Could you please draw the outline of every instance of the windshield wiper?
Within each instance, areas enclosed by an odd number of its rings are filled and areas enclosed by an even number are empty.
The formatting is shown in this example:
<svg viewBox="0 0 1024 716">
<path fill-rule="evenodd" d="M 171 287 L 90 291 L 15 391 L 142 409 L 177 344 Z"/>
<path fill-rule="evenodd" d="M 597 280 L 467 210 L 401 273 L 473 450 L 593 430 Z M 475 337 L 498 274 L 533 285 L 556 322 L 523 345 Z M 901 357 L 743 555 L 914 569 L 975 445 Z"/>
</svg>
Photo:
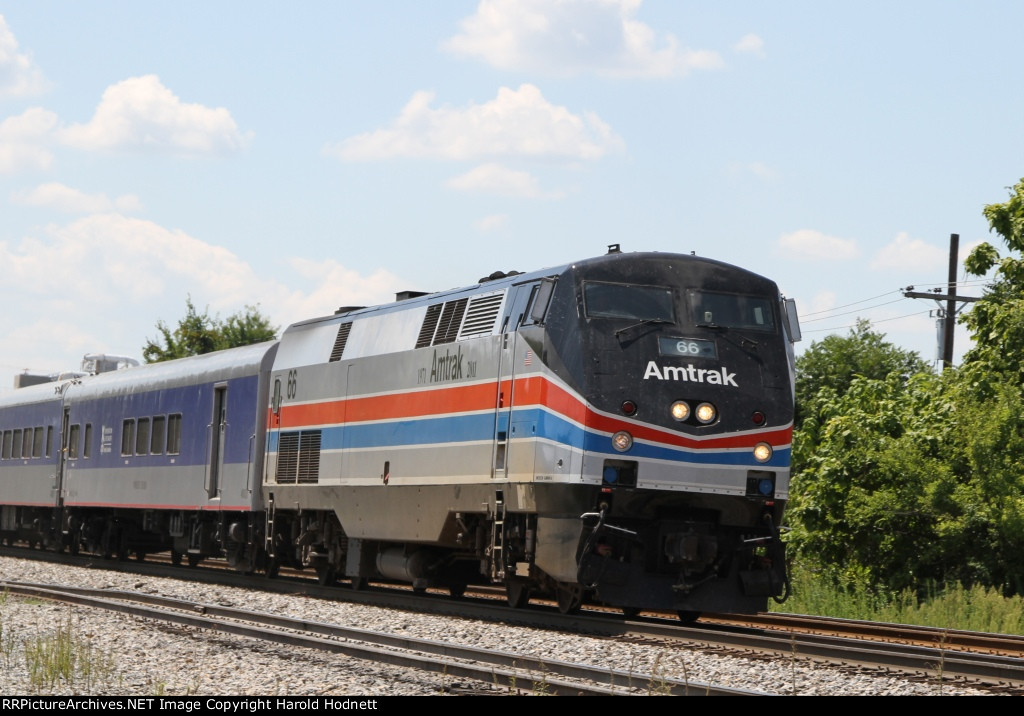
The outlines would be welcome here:
<svg viewBox="0 0 1024 716">
<path fill-rule="evenodd" d="M 673 324 L 673 321 L 659 318 L 651 318 L 649 319 L 645 319 L 629 326 L 617 330 L 613 333 L 617 337 L 623 333 L 644 325 L 669 324 Z"/>
</svg>

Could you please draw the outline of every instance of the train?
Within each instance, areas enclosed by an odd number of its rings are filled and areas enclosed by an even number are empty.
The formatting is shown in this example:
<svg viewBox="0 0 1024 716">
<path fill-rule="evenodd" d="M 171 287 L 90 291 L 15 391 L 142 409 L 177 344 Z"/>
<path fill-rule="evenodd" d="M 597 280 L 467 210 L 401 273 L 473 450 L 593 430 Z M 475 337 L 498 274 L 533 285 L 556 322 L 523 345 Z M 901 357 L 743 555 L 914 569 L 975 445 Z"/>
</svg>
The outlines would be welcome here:
<svg viewBox="0 0 1024 716">
<path fill-rule="evenodd" d="M 222 558 L 239 572 L 276 576 L 282 567 L 312 570 L 321 583 L 364 588 L 371 582 L 392 582 L 461 596 L 470 585 L 503 586 L 508 605 L 522 608 L 535 598 L 552 601 L 565 614 L 593 602 L 634 615 L 643 610 L 666 610 L 690 621 L 705 613 L 754 613 L 789 596 L 783 520 L 788 495 L 794 411 L 794 345 L 801 337 L 795 305 L 772 280 L 744 268 L 692 254 L 625 251 L 612 244 L 604 254 L 535 272 L 497 271 L 466 287 L 429 293 L 408 291 L 383 306 L 344 306 L 329 315 L 289 325 L 276 340 L 181 359 L 68 377 L 13 390 L 0 397 L 0 541 L 121 560 L 168 552 L 174 565 Z"/>
</svg>

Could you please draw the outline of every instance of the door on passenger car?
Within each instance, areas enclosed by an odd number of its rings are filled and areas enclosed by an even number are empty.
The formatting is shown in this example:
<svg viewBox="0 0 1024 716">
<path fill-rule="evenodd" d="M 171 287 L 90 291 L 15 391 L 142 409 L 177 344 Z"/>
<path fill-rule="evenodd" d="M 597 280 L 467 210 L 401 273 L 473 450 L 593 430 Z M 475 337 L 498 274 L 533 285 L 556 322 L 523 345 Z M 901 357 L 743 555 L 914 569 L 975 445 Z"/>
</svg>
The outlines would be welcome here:
<svg viewBox="0 0 1024 716">
<path fill-rule="evenodd" d="M 227 422 L 227 384 L 219 384 L 214 386 L 212 417 L 210 428 L 210 446 L 208 478 L 206 482 L 206 488 L 209 500 L 218 497 L 224 464 L 224 447 Z"/>
</svg>

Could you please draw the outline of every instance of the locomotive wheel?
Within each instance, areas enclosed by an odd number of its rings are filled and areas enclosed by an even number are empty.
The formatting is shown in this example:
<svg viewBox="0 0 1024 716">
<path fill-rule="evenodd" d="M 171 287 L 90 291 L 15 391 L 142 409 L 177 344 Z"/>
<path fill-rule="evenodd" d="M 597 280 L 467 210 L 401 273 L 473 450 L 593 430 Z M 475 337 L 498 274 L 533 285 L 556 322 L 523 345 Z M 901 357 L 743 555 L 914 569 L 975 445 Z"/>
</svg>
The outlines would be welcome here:
<svg viewBox="0 0 1024 716">
<path fill-rule="evenodd" d="M 622 610 L 623 614 L 626 619 L 635 619 L 639 614 L 641 610 L 636 607 L 623 607 Z"/>
<path fill-rule="evenodd" d="M 193 567 L 197 566 L 201 559 L 201 555 L 189 553 L 187 556 L 187 562 L 189 567 Z"/>
<path fill-rule="evenodd" d="M 681 610 L 677 612 L 680 621 L 684 624 L 692 624 L 696 622 L 701 615 L 702 612 Z"/>
<path fill-rule="evenodd" d="M 180 566 L 182 562 L 182 553 L 176 550 L 172 549 L 171 554 L 171 562 L 173 566 Z"/>
<path fill-rule="evenodd" d="M 512 578 L 506 581 L 507 602 L 510 607 L 518 609 L 526 607 L 530 599 L 530 590 L 528 584 L 522 580 Z"/>
<path fill-rule="evenodd" d="M 276 558 L 270 558 L 267 564 L 265 572 L 266 578 L 273 579 L 278 576 L 280 569 L 280 561 Z"/>
<path fill-rule="evenodd" d="M 109 560 L 113 558 L 114 554 L 114 548 L 112 543 L 115 541 L 115 536 L 111 527 L 109 525 L 104 531 L 100 541 L 100 554 L 102 559 Z"/>
<path fill-rule="evenodd" d="M 360 591 L 366 589 L 368 585 L 368 580 L 364 577 L 355 576 L 351 578 L 351 587 L 353 590 Z"/>
<path fill-rule="evenodd" d="M 566 584 L 559 584 L 556 588 L 556 599 L 559 611 L 563 614 L 573 614 L 578 613 L 582 605 L 582 595 L 581 590 L 578 586 Z"/>
<path fill-rule="evenodd" d="M 334 583 L 336 579 L 336 570 L 331 566 L 325 565 L 323 566 L 317 566 L 316 571 L 318 579 L 318 583 L 321 585 L 330 585 Z"/>
<path fill-rule="evenodd" d="M 467 585 L 461 582 L 449 584 L 449 593 L 451 597 L 456 598 L 460 598 L 464 595 Z"/>
</svg>

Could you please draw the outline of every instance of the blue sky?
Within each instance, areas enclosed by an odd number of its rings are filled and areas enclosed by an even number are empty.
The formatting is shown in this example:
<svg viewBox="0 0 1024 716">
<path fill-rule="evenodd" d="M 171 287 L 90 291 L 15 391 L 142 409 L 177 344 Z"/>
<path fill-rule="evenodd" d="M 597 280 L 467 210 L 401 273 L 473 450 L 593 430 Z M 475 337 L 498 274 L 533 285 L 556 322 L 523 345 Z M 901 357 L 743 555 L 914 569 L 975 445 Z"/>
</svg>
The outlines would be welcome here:
<svg viewBox="0 0 1024 716">
<path fill-rule="evenodd" d="M 168 2 L 38 0 L 0 4 L 0 249 L 5 330 L 0 333 L 0 391 L 10 390 L 15 373 L 75 370 L 86 352 L 138 357 L 161 319 L 175 326 L 187 299 L 221 318 L 254 304 L 278 325 L 330 313 L 339 305 L 386 303 L 402 290 L 438 290 L 469 284 L 496 270 L 531 270 L 600 254 L 616 242 L 626 251 L 688 252 L 732 262 L 773 278 L 799 305 L 806 333 L 801 349 L 866 317 L 895 344 L 935 359 L 935 301 L 903 298 L 900 288 L 926 291 L 947 281 L 949 234 L 959 233 L 961 253 L 992 237 L 981 213 L 985 204 L 1004 201 L 1024 172 L 1024 96 L 1017 82 L 1024 3 L 1000 0 L 977 2 L 685 2 L 678 0 L 451 0 L 444 2 Z M 961 294 L 979 295 L 981 283 L 961 284 Z M 958 357 L 969 343 L 962 329 L 955 340 Z"/>
</svg>

